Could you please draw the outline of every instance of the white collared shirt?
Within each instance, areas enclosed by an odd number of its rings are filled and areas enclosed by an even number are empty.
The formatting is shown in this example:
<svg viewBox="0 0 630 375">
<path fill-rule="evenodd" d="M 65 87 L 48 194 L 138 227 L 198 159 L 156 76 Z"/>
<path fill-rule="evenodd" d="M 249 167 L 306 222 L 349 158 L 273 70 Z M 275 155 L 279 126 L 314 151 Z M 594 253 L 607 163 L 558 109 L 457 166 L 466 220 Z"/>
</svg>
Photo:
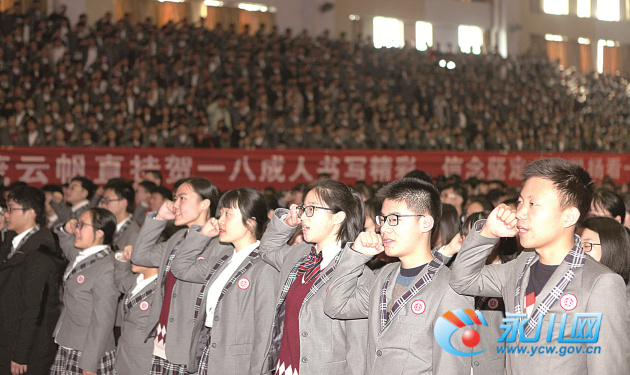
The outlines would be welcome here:
<svg viewBox="0 0 630 375">
<path fill-rule="evenodd" d="M 74 213 L 75 212 L 82 207 L 89 204 L 89 202 L 86 198 L 86 200 L 84 200 L 71 207 L 71 211 Z"/>
<path fill-rule="evenodd" d="M 81 262 L 90 256 L 95 254 L 104 249 L 109 247 L 105 245 L 98 245 L 83 250 L 79 252 L 74 261 L 71 267 L 68 267 L 64 275 L 64 281 L 73 269 Z"/>
<path fill-rule="evenodd" d="M 16 249 L 22 239 L 35 227 L 31 227 L 14 237 L 12 241 L 13 248 Z"/>
<path fill-rule="evenodd" d="M 118 233 L 124 224 L 131 219 L 131 216 L 128 216 L 127 219 L 123 220 L 122 222 L 118 223 L 116 229 L 116 233 Z"/>
<path fill-rule="evenodd" d="M 48 219 L 47 223 L 47 227 L 49 227 L 58 220 L 58 215 L 54 214 L 56 215 L 49 216 Z"/>
<path fill-rule="evenodd" d="M 136 281 L 136 285 L 131 292 L 129 298 L 133 297 L 141 291 L 148 285 L 152 282 L 157 279 L 158 274 L 156 274 L 152 276 L 147 279 L 145 279 L 143 274 L 139 274 Z"/>
<path fill-rule="evenodd" d="M 320 264 L 320 269 L 323 270 L 334 258 L 341 250 L 341 241 L 337 241 L 337 242 L 330 245 L 321 250 L 322 254 L 322 260 Z M 317 245 L 316 248 L 317 250 Z"/>
<path fill-rule="evenodd" d="M 206 318 L 205 325 L 211 328 L 214 320 L 214 311 L 223 289 L 233 275 L 253 250 L 259 245 L 260 241 L 256 241 L 256 242 L 243 248 L 237 252 L 235 251 L 228 261 L 225 267 L 208 288 L 206 306 Z"/>
</svg>

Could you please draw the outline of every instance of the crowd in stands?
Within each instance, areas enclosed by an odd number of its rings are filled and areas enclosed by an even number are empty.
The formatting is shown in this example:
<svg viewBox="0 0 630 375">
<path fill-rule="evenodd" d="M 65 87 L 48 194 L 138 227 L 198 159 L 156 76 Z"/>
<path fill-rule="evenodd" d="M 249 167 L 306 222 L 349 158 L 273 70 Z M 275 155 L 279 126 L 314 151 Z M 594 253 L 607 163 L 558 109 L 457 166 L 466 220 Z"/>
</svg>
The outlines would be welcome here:
<svg viewBox="0 0 630 375">
<path fill-rule="evenodd" d="M 195 147 L 455 150 L 629 151 L 630 102 L 625 78 L 609 75 L 582 75 L 571 68 L 565 70 L 543 57 L 522 56 L 505 59 L 496 54 L 477 55 L 444 53 L 434 50 L 421 52 L 409 47 L 401 49 L 374 49 L 369 37 L 351 41 L 342 34 L 337 40 L 327 33 L 317 37 L 262 25 L 258 30 L 218 24 L 212 29 L 186 21 L 158 26 L 150 19 L 133 25 L 128 16 L 116 22 L 109 12 L 95 23 L 84 14 L 77 20 L 68 20 L 64 6 L 49 15 L 42 11 L 42 0 L 34 0 L 30 9 L 22 9 L 19 2 L 0 16 L 0 145 L 111 146 L 138 147 Z M 453 70 L 439 66 L 442 58 L 457 64 Z"/>
</svg>

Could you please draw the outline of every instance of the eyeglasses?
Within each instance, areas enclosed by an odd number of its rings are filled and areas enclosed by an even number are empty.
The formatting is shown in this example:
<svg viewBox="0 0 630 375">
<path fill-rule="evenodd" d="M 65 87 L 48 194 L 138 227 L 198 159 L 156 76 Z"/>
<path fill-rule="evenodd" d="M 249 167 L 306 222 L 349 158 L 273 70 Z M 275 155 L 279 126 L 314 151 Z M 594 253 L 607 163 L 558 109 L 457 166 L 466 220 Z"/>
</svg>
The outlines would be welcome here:
<svg viewBox="0 0 630 375">
<path fill-rule="evenodd" d="M 378 215 L 374 218 L 376 218 L 376 224 L 380 226 L 383 226 L 386 222 L 391 226 L 397 226 L 401 217 L 423 217 L 426 215 L 417 214 L 419 215 L 411 215 L 413 214 L 406 215 L 394 214 L 390 214 L 388 215 Z"/>
<path fill-rule="evenodd" d="M 90 224 L 80 221 L 79 221 L 75 224 L 75 228 L 79 230 L 82 230 L 84 226 L 88 225 L 86 226 L 94 227 L 94 225 Z"/>
<path fill-rule="evenodd" d="M 68 190 L 72 191 L 79 190 L 83 190 L 84 188 L 82 186 L 76 185 L 72 185 L 68 187 Z"/>
<path fill-rule="evenodd" d="M 585 253 L 590 253 L 588 252 L 592 251 L 593 246 L 597 245 L 601 246 L 601 243 L 583 242 L 582 245 L 583 249 Z"/>
<path fill-rule="evenodd" d="M 460 195 L 454 194 L 443 193 L 439 196 L 442 198 L 447 199 L 445 198 L 450 198 L 452 199 L 461 197 Z"/>
<path fill-rule="evenodd" d="M 20 208 L 9 206 L 8 205 L 6 212 L 10 214 L 14 211 L 17 210 L 25 211 L 29 209 L 24 208 Z"/>
<path fill-rule="evenodd" d="M 99 201 L 100 204 L 105 205 L 109 204 L 111 202 L 120 201 L 123 199 L 112 199 L 104 198 Z"/>
<path fill-rule="evenodd" d="M 332 209 L 330 208 L 318 206 L 310 205 L 306 206 L 297 206 L 297 212 L 300 217 L 303 213 L 307 216 L 305 217 L 311 217 L 314 215 L 315 209 L 320 209 L 332 211 Z"/>
</svg>

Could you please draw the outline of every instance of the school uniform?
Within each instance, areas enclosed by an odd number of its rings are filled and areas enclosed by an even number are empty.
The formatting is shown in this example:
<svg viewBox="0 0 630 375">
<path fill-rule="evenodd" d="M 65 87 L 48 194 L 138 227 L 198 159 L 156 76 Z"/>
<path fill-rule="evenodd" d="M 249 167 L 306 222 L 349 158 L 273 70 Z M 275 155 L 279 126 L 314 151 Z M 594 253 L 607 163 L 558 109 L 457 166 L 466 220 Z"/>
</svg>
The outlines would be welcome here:
<svg viewBox="0 0 630 375">
<path fill-rule="evenodd" d="M 277 209 L 261 241 L 260 252 L 264 260 L 279 271 L 282 288 L 275 309 L 270 339 L 263 366 L 262 373 L 276 372 L 280 374 L 298 373 L 292 365 L 280 362 L 287 310 L 287 296 L 293 287 L 299 288 L 306 283 L 311 284 L 305 294 L 303 290 L 295 291 L 303 296 L 303 301 L 298 307 L 299 331 L 295 338 L 299 344 L 299 374 L 307 375 L 340 374 L 363 374 L 365 359 L 365 347 L 367 340 L 367 319 L 339 320 L 329 318 L 324 312 L 324 303 L 330 279 L 335 274 L 341 252 L 331 257 L 328 264 L 323 265 L 318 276 L 310 279 L 299 269 L 307 264 L 312 256 L 311 244 L 304 243 L 294 246 L 285 245 L 295 230 L 284 223 L 282 217 L 289 212 L 285 209 Z"/>
<path fill-rule="evenodd" d="M 265 356 L 278 293 L 279 272 L 261 259 L 258 242 L 242 249 L 237 253 L 232 249 L 225 249 L 209 260 L 199 256 L 200 250 L 185 245 L 179 250 L 172 267 L 173 274 L 179 279 L 204 284 L 194 304 L 194 334 L 190 349 L 189 373 L 196 372 L 200 375 L 213 374 L 229 374 L 233 375 L 260 374 Z M 204 236 L 196 231 L 188 236 Z"/>
<path fill-rule="evenodd" d="M 515 343 L 505 343 L 507 347 L 524 347 L 528 354 L 507 353 L 506 374 L 551 374 L 555 375 L 570 374 L 606 374 L 610 375 L 630 373 L 630 317 L 623 278 L 583 253 L 580 238 L 575 235 L 575 245 L 564 260 L 554 271 L 540 292 L 536 295 L 529 321 L 523 326 L 527 338 L 532 339 L 540 328 L 540 339 L 536 342 L 522 342 L 517 335 Z M 485 261 L 498 240 L 484 237 L 478 232 L 486 221 L 478 221 L 466 239 L 454 263 L 451 281 L 453 288 L 460 293 L 490 297 L 503 297 L 507 313 L 525 313 L 525 294 L 529 281 L 530 271 L 539 258 L 535 252 L 524 252 L 516 259 L 505 264 L 485 265 Z M 532 347 L 545 346 L 563 346 L 558 340 L 562 315 L 568 312 L 565 337 L 569 338 L 575 313 L 602 313 L 599 340 L 594 344 L 572 343 L 585 352 L 588 346 L 600 346 L 602 351 L 598 354 L 563 355 L 538 353 L 530 357 Z M 550 314 L 555 314 L 554 332 L 549 332 Z M 535 325 L 542 318 L 542 324 Z"/>
<path fill-rule="evenodd" d="M 474 329 L 480 334 L 480 342 L 474 347 L 474 351 L 486 350 L 481 353 L 471 357 L 471 364 L 474 375 L 491 375 L 504 373 L 505 367 L 505 352 L 499 353 L 496 348 L 505 345 L 497 340 L 503 335 L 504 330 L 499 327 L 503 324 L 505 306 L 502 298 L 498 297 L 475 297 L 475 309 L 482 313 L 489 326 L 475 326 Z"/>
<path fill-rule="evenodd" d="M 80 374 L 82 369 L 103 374 L 114 374 L 114 338 L 113 331 L 117 302 L 119 293 L 114 282 L 114 258 L 109 246 L 100 246 L 83 250 L 76 249 L 73 245 L 74 236 L 59 229 L 60 246 L 70 263 L 63 276 L 64 283 L 63 310 L 54 331 L 55 342 L 60 346 L 50 374 Z"/>
<path fill-rule="evenodd" d="M 131 245 L 131 246 L 135 245 L 136 239 L 139 232 L 139 227 L 133 219 L 133 216 L 130 215 L 127 219 L 122 222 L 117 224 L 117 228 L 113 240 L 116 250 L 120 250 L 123 251 L 126 246 Z M 123 299 L 119 297 L 116 320 L 115 323 L 116 331 L 116 335 L 120 334 L 119 328 L 121 327 L 123 319 Z"/>
<path fill-rule="evenodd" d="M 444 265 L 443 256 L 439 253 L 434 253 L 434 259 L 422 268 L 406 288 L 398 290 L 398 299 L 394 297 L 398 277 L 402 271 L 400 262 L 387 264 L 372 276 L 364 266 L 372 257 L 354 251 L 349 243 L 344 250 L 336 275 L 330 285 L 324 311 L 333 318 L 344 319 L 367 317 L 369 326 L 367 353 L 367 360 L 363 367 L 365 374 L 386 374 L 390 375 L 409 374 L 470 374 L 470 358 L 451 355 L 441 348 L 434 338 L 434 325 L 441 315 L 451 310 L 473 308 L 472 297 L 461 296 L 453 291 L 449 285 L 450 270 Z"/>
<path fill-rule="evenodd" d="M 27 365 L 28 374 L 47 374 L 57 350 L 52 334 L 60 313 L 60 307 L 58 291 L 65 262 L 62 257 L 56 238 L 47 228 L 34 227 L 28 230 L 19 237 L 12 231 L 7 232 L 7 236 L 0 246 L 0 375 L 11 374 L 11 361 L 20 364 Z"/>
<path fill-rule="evenodd" d="M 144 204 L 145 203 L 139 202 L 136 206 L 133 213 L 133 219 L 140 228 L 144 223 L 147 212 L 148 214 L 149 206 Z"/>
<path fill-rule="evenodd" d="M 153 212 L 148 214 L 139 234 L 130 260 L 135 264 L 151 267 L 159 267 L 157 284 L 152 306 L 146 325 L 151 328 L 146 338 L 155 337 L 153 363 L 151 373 L 173 373 L 186 375 L 189 358 L 189 351 L 193 330 L 194 302 L 200 292 L 202 285 L 174 279 L 171 270 L 172 263 L 189 230 L 180 230 L 164 242 L 156 244 L 162 232 L 167 225 L 167 221 L 155 219 L 157 213 Z M 194 248 L 205 248 L 201 255 L 207 259 L 215 252 L 228 247 L 215 241 L 208 247 L 203 238 L 194 236 L 185 244 Z M 200 228 L 191 228 L 192 231 Z"/>
<path fill-rule="evenodd" d="M 149 312 L 153 299 L 157 279 L 157 275 L 146 279 L 141 275 L 132 273 L 130 262 L 121 261 L 118 253 L 114 264 L 115 268 L 115 281 L 119 292 L 124 293 L 124 297 L 122 301 L 123 313 L 121 332 L 116 355 L 116 371 L 118 375 L 131 374 L 150 374 L 153 349 L 153 341 L 147 339 L 149 329 L 147 323 Z"/>
</svg>

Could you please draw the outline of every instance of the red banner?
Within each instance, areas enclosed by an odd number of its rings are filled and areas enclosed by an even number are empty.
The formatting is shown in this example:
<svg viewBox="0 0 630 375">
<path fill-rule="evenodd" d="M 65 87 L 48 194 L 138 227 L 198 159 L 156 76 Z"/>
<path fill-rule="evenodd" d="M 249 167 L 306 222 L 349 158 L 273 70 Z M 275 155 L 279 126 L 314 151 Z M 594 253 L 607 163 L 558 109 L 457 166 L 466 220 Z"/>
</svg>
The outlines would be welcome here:
<svg viewBox="0 0 630 375">
<path fill-rule="evenodd" d="M 145 170 L 156 169 L 162 172 L 166 185 L 170 186 L 180 178 L 196 176 L 209 178 L 222 190 L 238 187 L 248 186 L 260 189 L 271 186 L 277 189 L 289 189 L 297 183 L 314 181 L 319 173 L 328 173 L 335 179 L 351 185 L 361 179 L 369 183 L 376 181 L 386 182 L 397 179 L 414 169 L 424 170 L 433 176 L 458 174 L 464 178 L 475 177 L 486 180 L 501 180 L 512 186 L 520 185 L 522 171 L 527 162 L 543 157 L 557 156 L 572 160 L 585 167 L 595 180 L 599 181 L 605 176 L 609 176 L 618 184 L 630 182 L 630 154 L 580 153 L 557 154 L 533 152 L 506 153 L 494 152 L 414 151 L 358 150 L 339 151 L 298 149 L 287 150 L 267 149 L 247 150 L 241 149 L 103 148 L 17 147 L 1 147 L 0 152 L 0 175 L 4 176 L 6 185 L 14 181 L 21 180 L 36 186 L 67 183 L 76 175 L 85 175 L 100 185 L 115 177 L 122 177 L 130 180 L 139 178 Z"/>
</svg>

